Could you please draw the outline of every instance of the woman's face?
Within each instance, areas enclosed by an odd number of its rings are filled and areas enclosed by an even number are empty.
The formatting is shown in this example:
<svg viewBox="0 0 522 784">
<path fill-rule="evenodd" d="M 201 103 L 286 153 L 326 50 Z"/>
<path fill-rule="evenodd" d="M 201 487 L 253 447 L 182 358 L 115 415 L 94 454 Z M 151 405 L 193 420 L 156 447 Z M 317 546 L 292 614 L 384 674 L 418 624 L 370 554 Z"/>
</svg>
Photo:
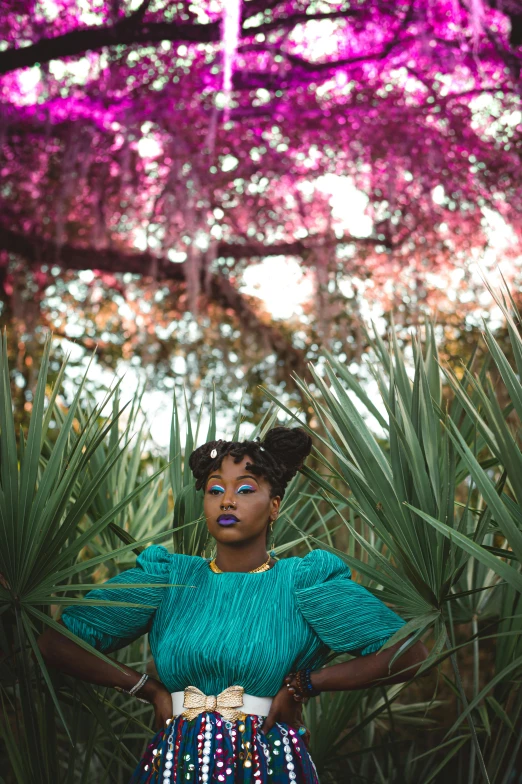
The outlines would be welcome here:
<svg viewBox="0 0 522 784">
<path fill-rule="evenodd" d="M 223 460 L 221 466 L 210 474 L 204 488 L 204 512 L 209 532 L 218 542 L 230 544 L 237 543 L 243 544 L 266 536 L 266 531 L 271 519 L 275 517 L 279 508 L 280 496 L 270 498 L 270 484 L 262 477 L 257 477 L 246 469 L 246 463 L 254 463 L 253 459 L 247 456 L 235 464 L 232 457 L 228 455 Z M 227 520 L 217 521 L 223 515 L 236 517 L 237 521 Z"/>
</svg>

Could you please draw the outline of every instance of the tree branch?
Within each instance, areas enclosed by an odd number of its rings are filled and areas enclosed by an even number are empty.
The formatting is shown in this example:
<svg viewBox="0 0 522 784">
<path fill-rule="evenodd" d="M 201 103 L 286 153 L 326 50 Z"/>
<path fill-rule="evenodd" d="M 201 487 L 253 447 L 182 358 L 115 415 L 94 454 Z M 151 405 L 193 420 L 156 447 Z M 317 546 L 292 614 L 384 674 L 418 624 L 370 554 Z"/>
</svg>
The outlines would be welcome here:
<svg viewBox="0 0 522 784">
<path fill-rule="evenodd" d="M 142 24 L 140 18 L 132 16 L 108 27 L 94 26 L 79 29 L 51 38 L 45 38 L 29 46 L 13 49 L 8 49 L 0 53 L 0 75 L 14 70 L 48 62 L 53 59 L 83 55 L 87 51 L 96 51 L 110 46 L 155 43 L 165 40 L 189 43 L 210 43 L 220 40 L 220 23 L 216 22 L 203 25 L 177 22 L 155 22 Z"/>
<path fill-rule="evenodd" d="M 164 258 L 159 258 L 147 253 L 126 254 L 115 250 L 98 250 L 64 245 L 60 248 L 52 241 L 23 235 L 0 226 L 0 248 L 23 258 L 29 266 L 34 267 L 44 265 L 57 266 L 65 270 L 97 270 L 115 274 L 127 273 L 153 277 L 158 281 L 185 282 L 185 263 L 173 263 Z M 303 351 L 294 347 L 279 329 L 271 323 L 266 323 L 253 305 L 253 299 L 239 292 L 229 280 L 222 275 L 210 274 L 207 290 L 210 300 L 221 307 L 233 310 L 244 329 L 265 342 L 280 360 L 302 377 L 307 376 L 306 359 Z M 272 253 L 287 255 L 305 252 L 302 244 L 295 242 L 270 247 L 254 246 L 229 246 L 224 243 L 220 246 L 219 255 L 237 258 L 249 256 L 266 256 Z M 205 271 L 202 275 L 202 291 L 205 287 Z"/>
<path fill-rule="evenodd" d="M 132 15 L 109 26 L 88 26 L 50 38 L 44 38 L 28 46 L 8 49 L 0 53 L 0 75 L 14 70 L 48 62 L 52 59 L 58 59 L 83 55 L 87 51 L 96 51 L 109 46 L 157 43 L 164 40 L 186 43 L 210 43 L 219 41 L 221 34 L 219 21 L 206 24 L 195 24 L 191 22 L 143 22 L 150 1 L 145 0 Z M 294 14 L 253 27 L 244 27 L 248 19 L 244 20 L 242 34 L 246 37 L 310 21 L 332 20 L 360 16 L 360 12 L 348 10 L 341 12 L 310 14 L 300 13 Z"/>
<path fill-rule="evenodd" d="M 155 256 L 149 253 L 125 253 L 114 249 L 98 250 L 66 244 L 61 247 L 51 240 L 39 237 L 29 237 L 0 225 L 0 249 L 20 255 L 32 264 L 53 264 L 74 270 L 97 269 L 118 273 L 128 272 L 140 275 L 148 275 L 153 265 L 158 278 L 185 281 L 184 263 L 174 263 L 165 258 Z M 253 258 L 267 258 L 273 256 L 293 256 L 306 257 L 318 246 L 324 244 L 324 237 L 314 236 L 307 242 L 299 240 L 274 244 L 258 243 L 219 243 L 216 254 L 220 258 L 246 259 Z M 372 237 L 354 238 L 350 234 L 336 240 L 335 245 L 355 243 L 373 246 L 383 243 Z"/>
</svg>

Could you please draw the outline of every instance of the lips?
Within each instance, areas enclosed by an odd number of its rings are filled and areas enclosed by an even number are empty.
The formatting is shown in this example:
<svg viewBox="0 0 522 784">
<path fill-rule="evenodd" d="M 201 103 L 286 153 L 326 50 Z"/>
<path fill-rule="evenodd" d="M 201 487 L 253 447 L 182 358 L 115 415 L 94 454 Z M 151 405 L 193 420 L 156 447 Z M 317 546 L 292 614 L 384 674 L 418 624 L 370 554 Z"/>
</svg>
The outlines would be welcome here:
<svg viewBox="0 0 522 784">
<path fill-rule="evenodd" d="M 234 515 L 228 514 L 223 514 L 225 515 L 220 515 L 217 519 L 218 524 L 225 526 L 232 525 L 235 523 L 239 522 L 238 518 Z"/>
</svg>

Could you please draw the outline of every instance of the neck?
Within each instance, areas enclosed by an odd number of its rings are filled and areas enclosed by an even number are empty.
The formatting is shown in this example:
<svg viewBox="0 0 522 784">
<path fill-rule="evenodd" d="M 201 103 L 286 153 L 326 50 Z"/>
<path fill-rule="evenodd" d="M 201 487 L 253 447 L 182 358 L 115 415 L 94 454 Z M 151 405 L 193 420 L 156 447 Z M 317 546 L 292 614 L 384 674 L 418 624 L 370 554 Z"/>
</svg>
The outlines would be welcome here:
<svg viewBox="0 0 522 784">
<path fill-rule="evenodd" d="M 238 572 L 248 572 L 262 565 L 269 557 L 266 547 L 266 543 L 261 542 L 254 544 L 250 543 L 248 547 L 232 546 L 220 543 L 217 544 L 217 553 L 215 561 L 219 569 L 225 572 L 229 571 Z"/>
</svg>

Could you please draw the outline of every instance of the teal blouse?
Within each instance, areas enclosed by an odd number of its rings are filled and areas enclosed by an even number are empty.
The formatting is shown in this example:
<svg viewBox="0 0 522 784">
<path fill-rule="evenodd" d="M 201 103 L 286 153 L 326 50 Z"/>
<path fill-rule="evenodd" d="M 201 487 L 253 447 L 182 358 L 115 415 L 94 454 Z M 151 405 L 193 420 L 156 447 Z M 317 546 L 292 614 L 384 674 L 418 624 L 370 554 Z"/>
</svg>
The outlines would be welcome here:
<svg viewBox="0 0 522 784">
<path fill-rule="evenodd" d="M 180 691 L 193 684 L 207 694 L 216 694 L 232 684 L 242 685 L 247 693 L 258 696 L 274 696 L 281 686 L 285 675 L 296 668 L 322 666 L 331 650 L 366 655 L 379 649 L 405 622 L 367 589 L 351 580 L 350 570 L 340 558 L 326 551 L 314 550 L 302 558 L 291 557 L 280 560 L 268 571 L 257 573 L 213 573 L 207 560 L 197 556 L 171 554 L 162 546 L 147 547 L 137 558 L 135 566 L 106 582 L 128 583 L 128 588 L 89 591 L 88 599 L 125 601 L 153 605 L 149 607 L 93 606 L 70 605 L 62 614 L 63 621 L 70 630 L 102 652 L 109 653 L 123 647 L 147 632 L 159 678 L 170 691 Z M 175 587 L 132 588 L 137 583 L 176 583 Z"/>
</svg>

